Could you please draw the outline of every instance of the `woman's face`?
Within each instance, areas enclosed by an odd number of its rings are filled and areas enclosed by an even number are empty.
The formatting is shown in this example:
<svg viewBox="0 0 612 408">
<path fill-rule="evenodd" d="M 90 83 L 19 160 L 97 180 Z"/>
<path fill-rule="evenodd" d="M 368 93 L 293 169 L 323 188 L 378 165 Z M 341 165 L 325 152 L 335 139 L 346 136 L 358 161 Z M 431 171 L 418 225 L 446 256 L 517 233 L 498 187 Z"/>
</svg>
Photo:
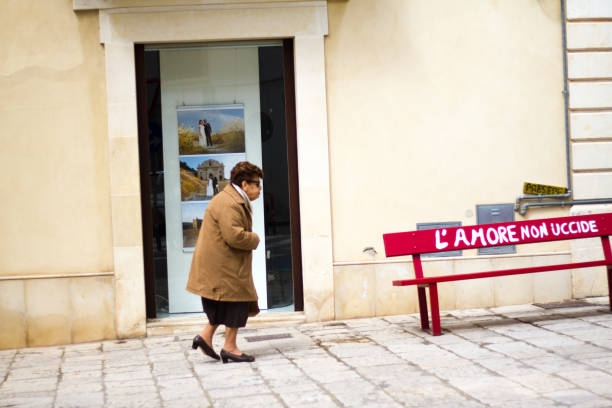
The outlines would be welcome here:
<svg viewBox="0 0 612 408">
<path fill-rule="evenodd" d="M 258 177 L 254 177 L 248 181 L 243 181 L 241 186 L 247 195 L 250 201 L 252 201 L 258 198 L 260 194 L 262 188 L 260 179 Z"/>
</svg>

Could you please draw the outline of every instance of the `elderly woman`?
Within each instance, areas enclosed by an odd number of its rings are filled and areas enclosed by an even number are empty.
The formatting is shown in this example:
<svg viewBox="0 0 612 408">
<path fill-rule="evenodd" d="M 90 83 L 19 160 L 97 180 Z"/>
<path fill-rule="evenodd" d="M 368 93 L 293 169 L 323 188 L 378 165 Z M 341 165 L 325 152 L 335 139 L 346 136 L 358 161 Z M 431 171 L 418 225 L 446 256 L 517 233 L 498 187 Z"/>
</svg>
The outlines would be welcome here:
<svg viewBox="0 0 612 408">
<path fill-rule="evenodd" d="M 186 289 L 201 297 L 203 308 L 208 318 L 208 323 L 201 333 L 193 339 L 192 349 L 200 348 L 206 355 L 217 360 L 239 362 L 253 362 L 254 357 L 241 352 L 236 343 L 238 329 L 245 326 L 248 317 L 256 315 L 259 311 L 257 304 L 258 297 L 254 286 L 251 269 L 252 259 L 252 251 L 257 248 L 259 241 L 258 235 L 252 231 L 252 210 L 250 202 L 258 198 L 261 191 L 260 178 L 263 178 L 263 171 L 258 167 L 246 161 L 237 164 L 231 171 L 231 183 L 211 200 L 205 212 L 194 253 Z M 220 323 L 226 326 L 225 342 L 219 357 L 213 348 L 212 337 Z"/>
</svg>

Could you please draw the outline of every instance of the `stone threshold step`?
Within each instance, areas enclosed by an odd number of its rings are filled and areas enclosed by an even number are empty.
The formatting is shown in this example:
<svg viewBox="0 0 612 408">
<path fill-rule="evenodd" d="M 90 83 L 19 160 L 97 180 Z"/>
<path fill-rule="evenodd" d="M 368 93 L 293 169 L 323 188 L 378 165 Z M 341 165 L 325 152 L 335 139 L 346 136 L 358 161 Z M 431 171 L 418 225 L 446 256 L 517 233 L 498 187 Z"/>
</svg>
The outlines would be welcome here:
<svg viewBox="0 0 612 408">
<path fill-rule="evenodd" d="M 199 332 L 207 322 L 207 317 L 201 314 L 196 316 L 166 317 L 147 320 L 147 336 L 182 334 L 188 333 Z M 247 324 L 247 328 L 253 328 L 272 325 L 277 326 L 290 325 L 294 325 L 307 322 L 303 312 L 262 312 L 257 316 L 249 318 Z"/>
</svg>

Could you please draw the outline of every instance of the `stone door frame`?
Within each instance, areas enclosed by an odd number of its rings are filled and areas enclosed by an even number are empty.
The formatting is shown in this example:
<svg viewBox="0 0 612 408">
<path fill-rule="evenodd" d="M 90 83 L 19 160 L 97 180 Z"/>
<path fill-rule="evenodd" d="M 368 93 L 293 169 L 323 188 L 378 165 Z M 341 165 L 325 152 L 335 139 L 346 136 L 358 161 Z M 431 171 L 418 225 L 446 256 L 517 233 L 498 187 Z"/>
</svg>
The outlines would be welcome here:
<svg viewBox="0 0 612 408">
<path fill-rule="evenodd" d="M 325 75 L 324 36 L 328 34 L 327 2 L 318 0 L 253 2 L 246 0 L 194 0 L 192 5 L 177 5 L 177 0 L 115 0 L 111 1 L 89 0 L 73 0 L 74 10 L 99 9 L 100 40 L 105 46 L 107 109 L 115 284 L 115 325 L 118 337 L 132 337 L 146 334 L 145 287 L 138 145 L 138 133 L 134 44 L 259 40 L 292 38 L 294 42 L 296 118 L 301 228 L 302 269 L 305 317 L 309 321 L 329 320 L 334 317 L 330 186 Z"/>
</svg>

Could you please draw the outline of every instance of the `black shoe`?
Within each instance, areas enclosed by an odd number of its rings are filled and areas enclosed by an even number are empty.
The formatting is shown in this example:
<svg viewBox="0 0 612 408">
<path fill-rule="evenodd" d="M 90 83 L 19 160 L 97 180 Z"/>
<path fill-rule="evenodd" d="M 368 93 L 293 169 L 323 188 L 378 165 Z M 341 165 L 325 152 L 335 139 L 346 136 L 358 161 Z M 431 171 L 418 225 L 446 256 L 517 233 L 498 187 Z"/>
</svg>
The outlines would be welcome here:
<svg viewBox="0 0 612 408">
<path fill-rule="evenodd" d="M 233 354 L 228 352 L 223 349 L 222 349 L 220 354 L 221 356 L 222 361 L 225 365 L 228 361 L 229 360 L 233 362 L 251 362 L 255 361 L 255 358 L 245 353 L 243 353 L 240 355 Z"/>
<path fill-rule="evenodd" d="M 220 356 L 214 351 L 212 347 L 208 346 L 208 345 L 201 336 L 197 335 L 196 335 L 193 340 L 192 349 L 197 349 L 198 347 L 201 348 L 203 353 L 214 359 L 219 360 L 220 360 Z"/>
</svg>

